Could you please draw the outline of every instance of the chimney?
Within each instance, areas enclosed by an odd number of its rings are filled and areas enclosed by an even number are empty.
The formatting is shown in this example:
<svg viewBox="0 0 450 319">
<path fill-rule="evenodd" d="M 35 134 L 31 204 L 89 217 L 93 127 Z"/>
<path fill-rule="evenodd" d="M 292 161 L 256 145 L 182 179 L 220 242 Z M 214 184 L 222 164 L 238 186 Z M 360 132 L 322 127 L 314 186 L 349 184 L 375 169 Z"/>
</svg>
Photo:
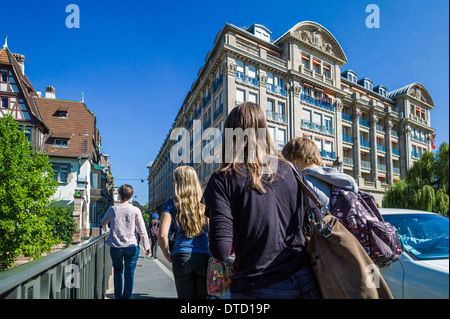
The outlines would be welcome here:
<svg viewBox="0 0 450 319">
<path fill-rule="evenodd" d="M 22 74 L 24 74 L 24 70 L 25 66 L 24 67 L 25 56 L 21 54 L 15 53 L 13 53 L 13 55 L 20 67 L 22 72 Z"/>
<path fill-rule="evenodd" d="M 45 98 L 50 98 L 54 99 L 56 98 L 55 93 L 55 88 L 52 86 L 46 86 L 46 89 Z"/>
</svg>

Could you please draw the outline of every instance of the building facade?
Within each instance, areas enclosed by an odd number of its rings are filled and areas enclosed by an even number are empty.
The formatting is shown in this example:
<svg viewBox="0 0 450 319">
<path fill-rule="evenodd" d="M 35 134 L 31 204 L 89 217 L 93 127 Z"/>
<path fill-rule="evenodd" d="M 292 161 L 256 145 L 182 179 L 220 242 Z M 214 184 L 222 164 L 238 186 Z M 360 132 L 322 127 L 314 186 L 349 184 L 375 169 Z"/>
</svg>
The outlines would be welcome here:
<svg viewBox="0 0 450 319">
<path fill-rule="evenodd" d="M 307 21 L 299 23 L 276 40 L 272 39 L 270 30 L 258 24 L 242 28 L 227 24 L 217 34 L 213 47 L 207 54 L 204 65 L 199 69 L 197 78 L 193 83 L 154 161 L 149 166 L 149 209 L 160 210 L 166 199 L 173 196 L 172 172 L 177 165 L 170 160 L 170 150 L 176 141 L 169 139 L 173 128 L 183 127 L 188 130 L 190 138 L 191 165 L 195 168 L 203 185 L 207 183 L 210 175 L 219 165 L 221 143 L 215 143 L 212 151 L 199 162 L 193 161 L 195 150 L 203 147 L 207 141 L 202 141 L 202 132 L 209 127 L 218 128 L 222 133 L 224 119 L 237 104 L 250 100 L 260 105 L 266 115 L 270 135 L 280 149 L 293 137 L 304 136 L 312 139 L 320 149 L 325 165 L 332 165 L 338 158 L 342 164 L 340 169 L 355 178 L 361 190 L 371 193 L 380 202 L 386 186 L 394 180 L 403 178 L 406 172 L 425 150 L 431 150 L 431 135 L 434 131 L 430 126 L 430 111 L 435 106 L 427 89 L 421 83 L 413 83 L 391 92 L 381 84 L 374 84 L 370 78 L 364 77 L 359 79 L 355 71 L 342 69 L 348 59 L 336 38 L 324 27 L 314 22 Z M 216 157 L 211 164 L 211 156 Z"/>
<path fill-rule="evenodd" d="M 101 154 L 101 138 L 97 128 L 95 114 L 90 111 L 84 102 L 56 99 L 55 87 L 47 86 L 44 96 L 35 90 L 25 74 L 25 57 L 20 54 L 11 53 L 6 42 L 0 50 L 0 118 L 5 114 L 12 114 L 21 127 L 25 129 L 33 151 L 44 151 L 48 156 L 58 182 L 58 188 L 52 199 L 74 207 L 73 217 L 77 224 L 77 228 L 74 238 L 74 242 L 80 241 L 84 237 L 95 236 L 99 234 L 100 221 L 109 206 L 114 204 L 113 192 L 114 186 L 108 155 Z"/>
<path fill-rule="evenodd" d="M 101 154 L 101 137 L 97 128 L 95 114 L 90 111 L 84 102 L 57 99 L 54 87 L 48 87 L 46 97 L 35 97 L 34 101 L 50 131 L 44 142 L 44 149 L 55 173 L 55 178 L 58 182 L 58 188 L 52 199 L 74 206 L 73 216 L 77 224 L 77 231 L 74 237 L 75 241 L 100 234 L 100 220 L 110 205 L 114 204 L 113 194 L 114 186 L 108 155 Z"/>
<path fill-rule="evenodd" d="M 26 134 L 30 142 L 33 151 L 42 151 L 43 149 L 45 136 L 49 133 L 49 129 L 43 121 L 37 108 L 34 103 L 33 98 L 39 96 L 25 74 L 25 56 L 21 54 L 13 53 L 9 50 L 7 43 L 7 37 L 5 37 L 5 43 L 0 49 L 0 118 L 7 114 L 12 114 L 15 120 L 19 123 L 19 127 L 26 130 Z"/>
</svg>

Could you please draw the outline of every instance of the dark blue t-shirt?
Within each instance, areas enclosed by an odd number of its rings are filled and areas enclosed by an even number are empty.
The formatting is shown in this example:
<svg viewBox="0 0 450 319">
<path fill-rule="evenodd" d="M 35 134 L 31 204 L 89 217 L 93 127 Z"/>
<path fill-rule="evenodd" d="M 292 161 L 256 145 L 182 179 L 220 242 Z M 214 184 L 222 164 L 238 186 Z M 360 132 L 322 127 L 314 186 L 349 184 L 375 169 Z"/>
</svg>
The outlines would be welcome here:
<svg viewBox="0 0 450 319">
<path fill-rule="evenodd" d="M 171 231 L 176 231 L 175 243 L 173 248 L 171 252 L 171 256 L 180 253 L 195 253 L 210 254 L 208 248 L 208 241 L 206 224 L 205 222 L 204 232 L 201 234 L 193 238 L 188 238 L 183 228 L 179 226 L 176 220 L 177 211 L 174 202 L 172 198 L 166 201 L 163 207 L 162 212 L 166 212 L 170 214 L 172 218 Z"/>
</svg>

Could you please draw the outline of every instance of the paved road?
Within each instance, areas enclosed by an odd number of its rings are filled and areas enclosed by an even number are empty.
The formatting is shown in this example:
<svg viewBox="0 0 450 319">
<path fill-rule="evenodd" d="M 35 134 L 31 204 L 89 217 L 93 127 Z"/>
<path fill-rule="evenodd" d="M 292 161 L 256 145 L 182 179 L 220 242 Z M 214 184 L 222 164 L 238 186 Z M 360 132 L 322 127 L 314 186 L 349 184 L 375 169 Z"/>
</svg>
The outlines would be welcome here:
<svg viewBox="0 0 450 319">
<path fill-rule="evenodd" d="M 144 249 L 141 246 L 140 254 L 135 272 L 134 285 L 132 299 L 170 299 L 177 298 L 176 289 L 171 266 L 165 258 L 158 247 L 158 258 L 154 259 L 149 257 L 145 257 Z M 110 299 L 114 299 L 114 294 L 112 278 L 110 280 L 110 288 L 106 294 L 106 298 Z"/>
</svg>

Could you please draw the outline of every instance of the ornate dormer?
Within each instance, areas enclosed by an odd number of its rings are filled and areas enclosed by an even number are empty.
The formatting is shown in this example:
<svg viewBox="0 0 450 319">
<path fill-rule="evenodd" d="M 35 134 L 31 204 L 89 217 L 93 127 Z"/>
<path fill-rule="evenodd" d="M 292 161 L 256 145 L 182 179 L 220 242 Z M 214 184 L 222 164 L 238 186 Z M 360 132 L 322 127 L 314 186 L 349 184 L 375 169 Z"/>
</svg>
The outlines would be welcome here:
<svg viewBox="0 0 450 319">
<path fill-rule="evenodd" d="M 292 37 L 302 45 L 307 47 L 325 57 L 337 62 L 341 66 L 347 62 L 346 56 L 342 48 L 331 32 L 324 27 L 317 23 L 309 21 L 305 21 L 299 23 L 292 28 L 285 34 L 277 40 L 275 42 L 276 45 L 280 45 L 287 37 Z"/>
</svg>

